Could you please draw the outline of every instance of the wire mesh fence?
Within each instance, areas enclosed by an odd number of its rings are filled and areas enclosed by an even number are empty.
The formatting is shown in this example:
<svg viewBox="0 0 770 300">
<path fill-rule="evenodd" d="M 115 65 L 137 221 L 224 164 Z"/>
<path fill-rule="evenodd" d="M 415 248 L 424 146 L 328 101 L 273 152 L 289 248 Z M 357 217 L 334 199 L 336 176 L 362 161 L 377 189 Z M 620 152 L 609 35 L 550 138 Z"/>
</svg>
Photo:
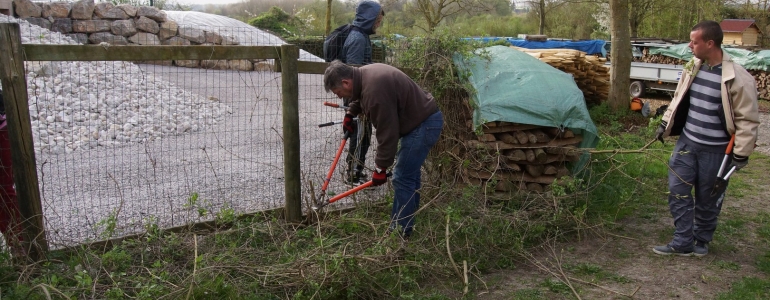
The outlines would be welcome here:
<svg viewBox="0 0 770 300">
<path fill-rule="evenodd" d="M 284 202 L 281 84 L 281 73 L 272 71 L 273 61 L 256 59 L 216 61 L 198 60 L 141 62 L 107 61 L 26 62 L 30 115 L 46 229 L 50 246 L 56 248 L 142 232 L 149 228 L 168 228 L 282 207 Z M 321 105 L 325 101 L 336 102 L 332 94 L 324 92 L 322 74 L 299 74 L 300 152 L 303 181 L 302 198 L 310 198 L 309 182 L 318 187 L 329 168 L 342 136 L 340 126 L 318 128 L 318 124 L 342 119 L 343 112 Z M 204 42 L 192 41 L 191 45 L 206 45 L 205 38 L 213 34 L 239 45 L 275 45 L 283 42 L 252 27 L 215 26 L 193 23 L 179 26 L 178 32 L 201 30 Z M 23 44 L 75 44 L 78 40 L 20 20 Z M 349 188 L 343 181 L 344 164 L 340 164 L 329 188 L 329 193 L 338 193 Z M 375 199 L 382 196 L 385 188 L 361 194 L 358 198 Z M 317 57 L 301 50 L 300 60 L 319 61 Z M 121 47 L 107 43 L 102 47 Z"/>
</svg>

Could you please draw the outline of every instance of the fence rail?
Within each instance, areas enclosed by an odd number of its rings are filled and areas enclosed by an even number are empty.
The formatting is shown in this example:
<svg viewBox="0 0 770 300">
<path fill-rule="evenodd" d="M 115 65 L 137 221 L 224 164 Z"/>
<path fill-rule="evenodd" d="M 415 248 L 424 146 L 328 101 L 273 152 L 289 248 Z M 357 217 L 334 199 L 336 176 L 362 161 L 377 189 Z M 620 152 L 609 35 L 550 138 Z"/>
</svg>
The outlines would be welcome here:
<svg viewBox="0 0 770 300">
<path fill-rule="evenodd" d="M 147 61 L 170 60 L 210 60 L 233 59 L 280 59 L 281 46 L 206 46 L 202 45 L 180 46 L 137 46 L 125 47 L 121 46 L 79 45 L 22 45 L 25 61 Z"/>
</svg>

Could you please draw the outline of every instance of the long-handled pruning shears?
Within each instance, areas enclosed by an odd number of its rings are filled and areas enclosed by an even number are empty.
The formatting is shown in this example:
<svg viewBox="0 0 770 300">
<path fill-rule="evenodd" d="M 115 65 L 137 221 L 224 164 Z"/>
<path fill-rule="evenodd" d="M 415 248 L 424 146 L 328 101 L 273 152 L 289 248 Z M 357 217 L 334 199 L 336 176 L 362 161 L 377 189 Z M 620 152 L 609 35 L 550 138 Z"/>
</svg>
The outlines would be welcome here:
<svg viewBox="0 0 770 300">
<path fill-rule="evenodd" d="M 724 174 L 725 169 L 734 145 L 735 139 L 735 135 L 732 135 L 730 140 L 725 151 L 725 155 L 718 171 L 715 183 L 711 193 L 712 197 L 716 196 L 725 186 L 729 178 L 735 171 L 736 167 L 733 166 Z"/>
<path fill-rule="evenodd" d="M 325 206 L 351 195 L 369 187 L 373 186 L 373 181 L 371 180 L 367 182 L 353 188 L 347 191 L 337 195 L 325 201 L 319 201 L 311 208 L 314 210 L 319 210 Z M 387 177 L 391 177 L 392 173 L 387 173 Z"/>
<path fill-rule="evenodd" d="M 324 180 L 322 187 L 320 196 L 318 198 L 317 202 L 320 203 L 324 202 L 324 198 L 326 197 L 326 193 L 327 189 L 339 160 L 340 157 L 343 151 L 348 138 L 349 138 L 349 133 L 345 133 L 340 143 L 340 145 L 336 152 L 335 157 L 329 170 Z"/>
<path fill-rule="evenodd" d="M 317 198 L 317 202 L 320 203 L 324 202 L 324 198 L 326 197 L 326 193 L 327 189 L 340 158 L 343 151 L 346 143 L 349 137 L 350 137 L 350 133 L 345 133 L 336 152 L 334 159 L 326 176 L 323 183 L 320 196 Z M 342 123 L 342 121 L 332 121 L 334 122 L 323 123 L 318 125 L 318 127 L 324 127 Z M 328 102 L 324 102 L 324 105 L 337 108 L 348 108 L 345 106 L 341 106 L 337 104 Z"/>
</svg>

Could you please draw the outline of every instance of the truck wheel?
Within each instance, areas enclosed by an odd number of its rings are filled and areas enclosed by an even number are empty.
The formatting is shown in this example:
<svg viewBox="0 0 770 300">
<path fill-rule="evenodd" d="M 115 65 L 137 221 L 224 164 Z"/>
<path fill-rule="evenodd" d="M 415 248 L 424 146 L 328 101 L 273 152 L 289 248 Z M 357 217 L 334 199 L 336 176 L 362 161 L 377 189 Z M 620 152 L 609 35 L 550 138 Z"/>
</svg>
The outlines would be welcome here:
<svg viewBox="0 0 770 300">
<path fill-rule="evenodd" d="M 639 98 L 643 96 L 646 88 L 644 83 L 641 81 L 633 81 L 630 85 L 630 95 L 635 98 Z"/>
</svg>

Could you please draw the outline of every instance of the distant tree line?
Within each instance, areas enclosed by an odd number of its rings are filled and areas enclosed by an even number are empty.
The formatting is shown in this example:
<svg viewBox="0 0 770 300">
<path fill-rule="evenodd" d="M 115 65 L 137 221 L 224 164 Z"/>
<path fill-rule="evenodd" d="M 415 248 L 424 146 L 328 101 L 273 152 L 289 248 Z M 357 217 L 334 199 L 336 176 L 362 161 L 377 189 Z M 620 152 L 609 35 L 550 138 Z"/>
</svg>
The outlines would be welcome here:
<svg viewBox="0 0 770 300">
<path fill-rule="evenodd" d="M 379 0 L 386 12 L 385 20 L 380 35 L 398 34 L 409 36 L 425 35 L 436 30 L 446 30 L 461 36 L 516 36 L 520 34 L 544 34 L 555 38 L 578 39 L 609 39 L 610 15 L 609 0 L 386 0 Z M 710 19 L 718 21 L 729 18 L 753 18 L 762 32 L 770 32 L 770 14 L 767 9 L 770 5 L 770 0 L 626 0 L 628 7 L 628 26 L 632 37 L 651 37 L 687 40 L 691 26 L 701 20 Z M 250 0 L 234 4 L 205 6 L 203 11 L 230 17 L 254 24 L 261 15 L 278 15 L 274 7 L 280 9 L 286 18 L 278 31 L 280 35 L 309 36 L 320 36 L 324 34 L 327 0 Z M 344 1 L 332 0 L 331 28 L 353 21 L 356 0 Z"/>
</svg>

